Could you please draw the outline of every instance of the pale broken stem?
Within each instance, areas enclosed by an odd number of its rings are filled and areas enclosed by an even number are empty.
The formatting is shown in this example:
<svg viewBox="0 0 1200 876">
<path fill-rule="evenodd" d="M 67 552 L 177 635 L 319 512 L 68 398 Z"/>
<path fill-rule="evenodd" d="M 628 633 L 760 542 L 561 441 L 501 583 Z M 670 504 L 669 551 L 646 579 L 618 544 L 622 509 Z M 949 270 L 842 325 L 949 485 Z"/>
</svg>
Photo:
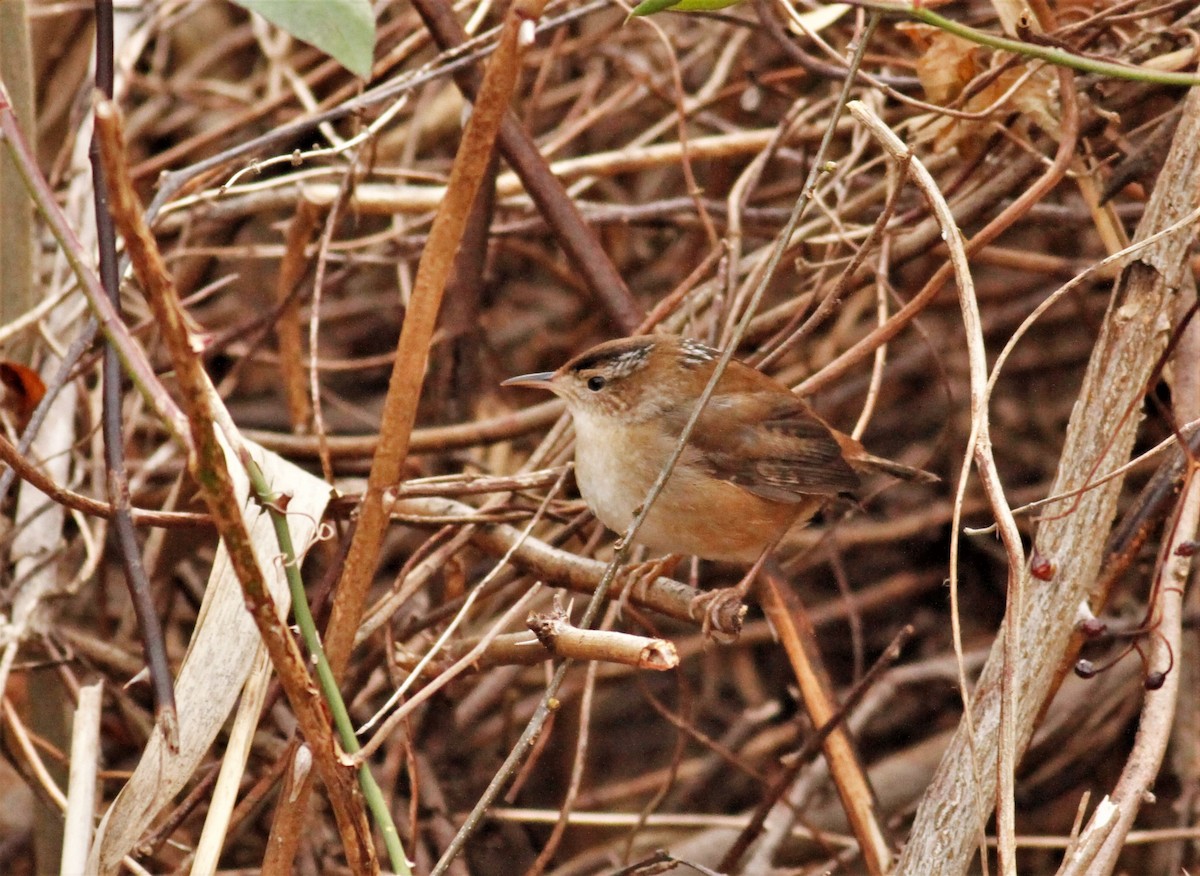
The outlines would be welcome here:
<svg viewBox="0 0 1200 876">
<path fill-rule="evenodd" d="M 1023 616 L 1021 574 L 1025 561 L 1019 531 L 1005 496 L 992 452 L 988 416 L 988 369 L 981 321 L 962 237 L 947 203 L 924 165 L 866 105 L 857 101 L 849 103 L 848 110 L 878 138 L 882 146 L 896 162 L 909 161 L 913 180 L 925 196 L 939 224 L 954 268 L 968 349 L 971 408 L 971 429 L 956 493 L 951 530 L 950 587 L 955 608 L 952 612 L 955 649 L 960 665 L 960 688 L 963 696 L 966 719 L 970 721 L 970 698 L 962 662 L 961 632 L 957 607 L 957 571 L 962 509 L 973 458 L 994 513 L 1008 560 L 1008 611 L 1011 617 Z M 1015 774 L 1017 739 L 1015 725 L 1016 714 L 1015 663 L 1018 654 L 1016 624 L 1007 622 L 1004 627 L 1007 661 L 1003 681 L 999 750 L 998 821 L 998 848 L 1002 872 L 1015 875 Z"/>
<path fill-rule="evenodd" d="M 1084 820 L 1090 803 L 1091 795 L 1090 790 L 1085 790 L 1080 797 L 1073 823 L 1069 833 L 1064 858 L 1069 858 L 1077 850 L 1082 839 L 1081 831 L 1084 825 Z"/>
<path fill-rule="evenodd" d="M 100 756 L 99 741 L 103 683 L 97 683 L 80 688 L 72 726 L 69 779 L 65 813 L 60 873 L 86 873 L 86 863 L 94 829 L 97 779 Z"/>
<path fill-rule="evenodd" d="M 1106 795 L 1098 805 L 1090 821 L 1078 838 L 1073 848 L 1068 850 L 1068 855 L 1057 875 L 1062 876 L 1069 872 L 1085 872 L 1087 863 L 1094 859 L 1099 849 L 1109 835 L 1120 813 L 1120 809 Z"/>
<path fill-rule="evenodd" d="M 325 312 L 323 300 L 326 286 L 325 280 L 329 265 L 329 251 L 339 224 L 339 219 L 345 205 L 340 197 L 334 199 L 324 211 L 324 222 L 317 238 L 312 288 L 309 298 L 309 316 L 307 323 L 309 349 L 307 403 L 310 409 L 310 429 L 317 441 L 317 452 L 323 478 L 331 483 L 334 479 L 328 444 L 329 431 L 325 420 L 323 395 L 321 391 L 319 356 L 322 319 Z M 379 436 L 379 440 L 372 457 L 372 468 L 376 465 L 382 449 L 388 446 L 390 438 L 388 411 L 384 410 Z M 352 545 L 357 540 L 358 530 L 357 525 L 350 533 Z M 332 618 L 336 618 L 340 600 L 335 599 Z M 369 479 L 365 498 L 371 495 Z M 331 630 L 326 630 L 328 636 L 336 642 Z M 410 310 L 410 302 L 406 302 L 406 315 Z M 331 649 L 335 655 L 338 651 L 338 645 Z"/>
<path fill-rule="evenodd" d="M 553 612 L 531 614 L 527 620 L 528 626 L 549 654 L 557 657 L 625 665 L 641 669 L 664 671 L 676 668 L 680 661 L 674 644 L 667 640 L 601 629 L 582 629 L 571 624 L 568 614 L 557 608 Z"/>
<path fill-rule="evenodd" d="M 188 869 L 190 876 L 213 876 L 218 870 L 219 859 L 229 833 L 231 821 L 269 686 L 272 680 L 269 660 L 265 649 L 259 649 L 241 696 L 239 706 L 231 724 L 217 779 L 207 800 L 208 804 L 203 826 Z"/>
</svg>

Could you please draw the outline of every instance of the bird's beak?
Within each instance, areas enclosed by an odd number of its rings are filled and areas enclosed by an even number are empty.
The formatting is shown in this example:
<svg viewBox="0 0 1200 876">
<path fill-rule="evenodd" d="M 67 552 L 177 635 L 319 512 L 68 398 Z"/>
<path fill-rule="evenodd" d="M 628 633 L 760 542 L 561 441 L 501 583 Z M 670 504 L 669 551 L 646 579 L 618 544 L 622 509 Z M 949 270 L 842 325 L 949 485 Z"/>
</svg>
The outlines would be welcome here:
<svg viewBox="0 0 1200 876">
<path fill-rule="evenodd" d="M 555 375 L 555 372 L 537 372 L 513 377 L 502 381 L 501 386 L 520 386 L 553 391 L 554 387 L 551 381 Z"/>
</svg>

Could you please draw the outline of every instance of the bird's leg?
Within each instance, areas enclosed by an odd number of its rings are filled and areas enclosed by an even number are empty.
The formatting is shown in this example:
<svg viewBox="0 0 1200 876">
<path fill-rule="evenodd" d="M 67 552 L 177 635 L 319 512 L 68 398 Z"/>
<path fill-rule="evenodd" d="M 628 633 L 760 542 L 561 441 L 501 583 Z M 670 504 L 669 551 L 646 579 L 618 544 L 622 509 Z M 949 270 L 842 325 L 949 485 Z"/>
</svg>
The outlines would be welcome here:
<svg viewBox="0 0 1200 876">
<path fill-rule="evenodd" d="M 745 575 L 733 589 L 737 592 L 739 600 L 744 600 L 745 597 L 766 560 L 776 546 L 777 542 L 773 542 L 765 548 Z"/>
<path fill-rule="evenodd" d="M 732 587 L 722 588 L 699 595 L 692 600 L 689 611 L 692 617 L 702 616 L 702 631 L 705 638 L 715 636 L 713 629 L 728 629 L 728 621 L 721 621 L 733 614 L 746 612 L 743 604 L 745 598 L 767 558 L 773 550 L 777 542 L 772 542 L 762 552 L 738 584 Z M 731 642 L 736 636 L 728 637 Z"/>
</svg>

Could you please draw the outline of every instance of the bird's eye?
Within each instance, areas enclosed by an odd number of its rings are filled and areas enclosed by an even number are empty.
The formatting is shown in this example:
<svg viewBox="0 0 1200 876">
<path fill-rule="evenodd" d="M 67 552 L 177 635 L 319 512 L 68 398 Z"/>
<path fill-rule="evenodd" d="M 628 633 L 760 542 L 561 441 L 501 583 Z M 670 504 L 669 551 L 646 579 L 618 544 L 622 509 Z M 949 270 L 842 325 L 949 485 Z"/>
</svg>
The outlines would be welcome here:
<svg viewBox="0 0 1200 876">
<path fill-rule="evenodd" d="M 603 376 L 595 375 L 587 379 L 586 385 L 590 391 L 598 392 L 604 388 L 606 384 L 606 380 Z"/>
</svg>

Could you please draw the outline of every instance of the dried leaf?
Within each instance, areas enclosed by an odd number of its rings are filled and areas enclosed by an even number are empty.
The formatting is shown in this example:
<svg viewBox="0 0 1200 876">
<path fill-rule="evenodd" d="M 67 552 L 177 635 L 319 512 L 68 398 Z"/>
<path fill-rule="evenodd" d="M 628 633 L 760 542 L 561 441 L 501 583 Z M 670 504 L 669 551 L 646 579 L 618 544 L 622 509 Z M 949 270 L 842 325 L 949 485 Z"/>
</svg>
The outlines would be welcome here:
<svg viewBox="0 0 1200 876">
<path fill-rule="evenodd" d="M 0 360 L 0 383 L 3 389 L 3 394 L 0 398 L 0 405 L 12 414 L 20 424 L 26 423 L 45 394 L 46 388 L 38 373 L 25 365 L 9 360 Z"/>
</svg>

